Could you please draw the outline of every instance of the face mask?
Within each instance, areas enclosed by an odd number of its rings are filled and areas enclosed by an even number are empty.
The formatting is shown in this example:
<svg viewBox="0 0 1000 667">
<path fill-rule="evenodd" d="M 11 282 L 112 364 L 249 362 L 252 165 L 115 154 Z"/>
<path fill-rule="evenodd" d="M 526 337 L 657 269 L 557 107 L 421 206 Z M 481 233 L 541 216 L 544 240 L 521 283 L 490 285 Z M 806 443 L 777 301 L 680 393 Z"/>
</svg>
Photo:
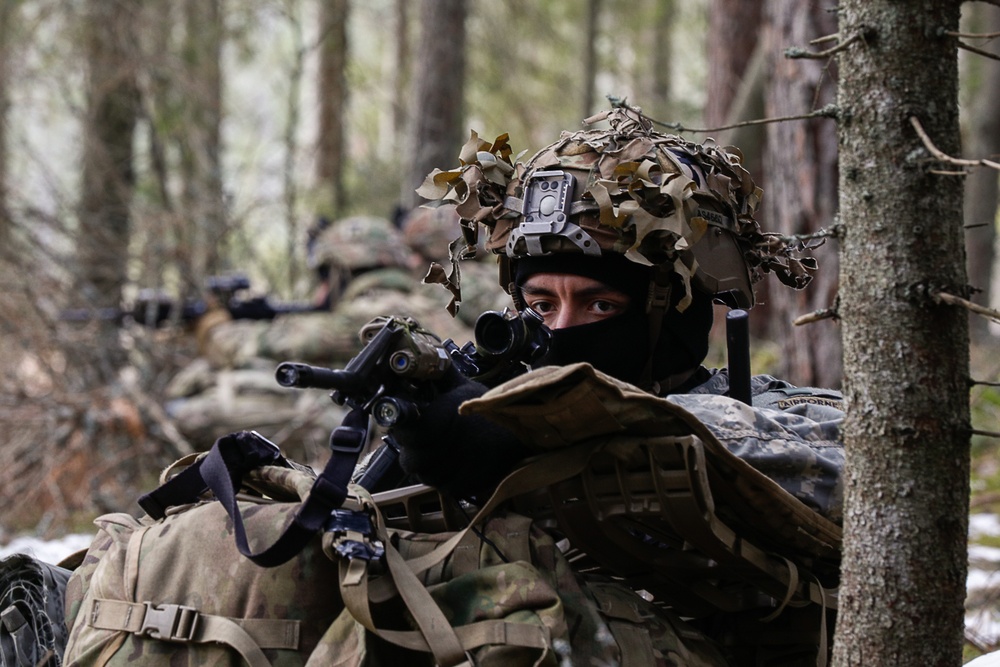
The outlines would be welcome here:
<svg viewBox="0 0 1000 667">
<path fill-rule="evenodd" d="M 555 330 L 549 352 L 535 363 L 535 367 L 550 365 L 564 365 L 581 362 L 589 363 L 601 372 L 633 384 L 639 384 L 648 358 L 649 340 L 648 321 L 644 312 L 637 308 L 631 308 L 622 315 L 597 322 Z M 710 299 L 696 299 L 683 314 L 671 309 L 665 317 L 654 355 L 653 380 L 661 380 L 669 376 L 695 369 L 704 359 L 708 350 L 708 335 L 712 325 L 712 307 Z"/>
<path fill-rule="evenodd" d="M 555 330 L 549 352 L 536 362 L 535 366 L 564 365 L 581 362 L 589 363 L 602 372 L 627 382 L 638 383 L 646 361 L 648 346 L 648 333 L 645 315 L 636 309 L 631 309 L 624 314 L 597 322 Z"/>
</svg>

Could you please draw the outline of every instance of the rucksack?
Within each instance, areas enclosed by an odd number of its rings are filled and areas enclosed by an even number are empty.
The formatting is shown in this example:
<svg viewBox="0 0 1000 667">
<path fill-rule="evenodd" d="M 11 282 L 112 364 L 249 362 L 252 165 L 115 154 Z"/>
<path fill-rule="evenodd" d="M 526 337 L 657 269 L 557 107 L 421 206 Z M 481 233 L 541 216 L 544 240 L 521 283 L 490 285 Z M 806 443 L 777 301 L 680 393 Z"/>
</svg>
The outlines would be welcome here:
<svg viewBox="0 0 1000 667">
<path fill-rule="evenodd" d="M 68 584 L 67 613 L 70 636 L 64 659 L 67 665 L 163 664 L 178 665 L 456 665 L 469 660 L 478 665 L 555 665 L 601 655 L 610 663 L 641 666 L 656 653 L 668 664 L 714 667 L 725 664 L 710 642 L 672 616 L 660 614 L 638 596 L 603 577 L 579 580 L 549 535 L 519 514 L 493 510 L 475 529 L 424 533 L 388 528 L 374 500 L 360 487 L 352 487 L 352 494 L 324 531 L 286 564 L 263 569 L 240 555 L 234 544 L 234 526 L 220 502 L 208 500 L 170 509 L 160 521 L 114 513 L 97 519 L 101 530 Z M 273 541 L 290 519 L 316 478 L 304 469 L 265 465 L 249 472 L 238 500 L 248 540 L 254 547 Z"/>
<path fill-rule="evenodd" d="M 239 525 L 254 552 L 282 535 L 313 490 L 315 475 L 296 466 L 261 464 L 241 478 L 237 520 L 212 497 L 167 509 L 161 519 L 111 515 L 99 519 L 101 531 L 69 583 L 67 665 L 115 664 L 142 659 L 143 664 L 360 665 L 433 664 L 585 664 L 592 659 L 625 665 L 824 665 L 835 608 L 840 529 L 723 447 L 705 426 L 684 409 L 579 366 L 540 370 L 504 385 L 462 408 L 499 418 L 540 452 L 506 479 L 482 507 L 461 506 L 424 486 L 371 495 L 353 486 L 345 503 L 289 562 L 262 569 L 242 556 L 235 545 Z M 181 460 L 178 477 L 196 461 Z"/>
</svg>

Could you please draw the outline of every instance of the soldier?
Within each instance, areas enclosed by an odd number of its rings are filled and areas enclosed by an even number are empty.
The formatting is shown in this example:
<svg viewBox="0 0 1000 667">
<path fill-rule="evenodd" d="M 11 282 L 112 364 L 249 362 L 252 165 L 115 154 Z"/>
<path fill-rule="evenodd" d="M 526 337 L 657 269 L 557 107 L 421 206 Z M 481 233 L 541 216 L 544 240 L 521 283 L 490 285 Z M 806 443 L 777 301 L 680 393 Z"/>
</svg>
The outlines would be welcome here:
<svg viewBox="0 0 1000 667">
<path fill-rule="evenodd" d="M 742 166 L 740 153 L 655 132 L 650 121 L 635 110 L 618 108 L 588 121 L 608 120 L 611 128 L 568 132 L 520 166 L 495 167 L 510 152 L 505 142 L 478 145 L 476 136 L 463 150 L 462 167 L 451 172 L 434 171 L 420 191 L 425 197 L 455 203 L 465 226 L 484 223 L 489 233 L 485 247 L 499 256 L 499 281 L 518 309 L 538 312 L 553 333 L 550 350 L 534 367 L 588 363 L 599 371 L 661 397 L 692 415 L 725 447 L 826 519 L 842 521 L 844 454 L 839 430 L 843 415 L 839 392 L 795 386 L 767 375 L 750 378 L 750 406 L 731 399 L 730 372 L 704 368 L 715 301 L 742 309 L 754 305 L 753 283 L 770 271 L 791 288 L 804 288 L 814 267 L 811 259 L 796 259 L 784 240 L 762 232 L 754 216 L 762 193 Z M 451 495 L 482 503 L 510 471 L 539 452 L 502 425 L 458 406 L 483 396 L 489 387 L 456 375 L 417 420 L 393 428 L 405 472 Z M 719 610 L 693 619 L 687 629 L 675 624 L 676 637 L 704 632 L 727 646 L 729 664 L 826 664 L 829 637 L 827 603 L 787 617 L 783 646 L 752 646 L 778 612 L 750 608 L 747 616 Z M 646 546 L 660 542 L 634 525 L 629 532 L 616 534 Z M 630 607 L 639 608 L 643 602 L 623 584 L 612 584 Z M 624 543 L 617 546 L 620 553 L 650 553 Z M 565 501 L 579 504 L 582 492 L 576 491 Z M 725 664 L 717 656 L 707 664 Z M 587 421 L 583 409 L 575 419 Z"/>
<path fill-rule="evenodd" d="M 307 463 L 323 460 L 330 431 L 338 425 L 345 412 L 316 392 L 292 392 L 276 384 L 273 371 L 278 363 L 289 360 L 341 367 L 362 348 L 357 331 L 375 316 L 394 314 L 411 316 L 445 337 L 452 337 L 460 344 L 472 337 L 471 331 L 444 312 L 445 296 L 414 278 L 415 257 L 405 244 L 401 232 L 386 219 L 373 216 L 354 216 L 314 228 L 308 249 L 309 263 L 322 282 L 315 296 L 332 304 L 329 311 L 284 315 L 269 321 L 232 320 L 223 312 L 211 311 L 196 326 L 202 356 L 173 379 L 167 389 L 168 411 L 188 439 L 209 443 L 222 434 L 250 426 L 277 441 L 290 455 Z"/>
<path fill-rule="evenodd" d="M 447 262 L 450 244 L 461 236 L 460 219 L 453 206 L 446 205 L 434 208 L 420 207 L 413 210 L 403 220 L 402 227 L 407 243 L 423 259 L 433 265 Z M 457 310 L 456 316 L 469 327 L 473 327 L 480 313 L 492 310 L 500 311 L 511 306 L 510 298 L 496 283 L 496 262 L 489 259 L 489 253 L 478 253 L 475 261 L 462 262 L 461 267 L 462 300 Z M 429 279 L 434 273 L 433 269 L 425 279 Z"/>
<path fill-rule="evenodd" d="M 841 519 L 843 450 L 839 438 L 842 399 L 836 391 L 797 387 L 767 375 L 751 378 L 754 413 L 736 412 L 715 398 L 730 394 L 728 371 L 703 368 L 713 316 L 712 300 L 745 309 L 754 304 L 753 282 L 773 271 L 784 284 L 800 289 L 810 281 L 811 259 L 797 260 L 777 235 L 763 234 L 754 216 L 761 194 L 734 150 L 696 144 L 653 131 L 651 121 L 632 109 L 615 109 L 604 115 L 612 128 L 568 133 L 536 154 L 509 178 L 496 179 L 498 158 L 480 148 L 477 160 L 453 172 L 434 172 L 426 183 L 459 183 L 468 196 L 456 207 L 464 220 L 481 220 L 490 231 L 485 247 L 499 256 L 499 281 L 518 309 L 531 308 L 541 315 L 554 334 L 551 350 L 536 366 L 588 362 L 598 370 L 677 403 L 703 420 L 724 443 L 796 496 L 834 521 Z M 397 429 L 403 468 L 426 483 L 466 497 L 486 494 L 528 452 L 506 429 L 485 419 L 457 415 L 458 405 L 485 392 L 487 387 L 455 376 L 454 386 L 435 401 L 421 421 Z M 808 458 L 791 463 L 775 441 L 784 438 L 804 447 Z M 436 189 L 425 185 L 420 194 L 455 199 L 451 186 Z"/>
</svg>

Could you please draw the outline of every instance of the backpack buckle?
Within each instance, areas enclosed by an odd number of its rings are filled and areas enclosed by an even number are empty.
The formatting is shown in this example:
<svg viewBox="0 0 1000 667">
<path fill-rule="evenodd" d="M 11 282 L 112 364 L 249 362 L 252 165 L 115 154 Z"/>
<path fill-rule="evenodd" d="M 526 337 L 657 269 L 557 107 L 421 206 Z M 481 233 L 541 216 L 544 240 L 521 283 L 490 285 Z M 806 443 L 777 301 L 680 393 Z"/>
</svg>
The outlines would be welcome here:
<svg viewBox="0 0 1000 667">
<path fill-rule="evenodd" d="M 375 532 L 371 519 L 366 512 L 341 509 L 334 509 L 324 527 L 325 531 L 331 533 L 333 538 L 333 549 L 338 555 L 349 560 L 360 559 L 365 561 L 380 560 L 384 554 L 384 549 L 378 542 L 372 539 Z"/>
<path fill-rule="evenodd" d="M 199 611 L 191 607 L 174 604 L 167 604 L 155 605 L 149 602 L 144 602 L 146 611 L 138 634 L 167 641 L 192 642 L 198 626 Z"/>
</svg>

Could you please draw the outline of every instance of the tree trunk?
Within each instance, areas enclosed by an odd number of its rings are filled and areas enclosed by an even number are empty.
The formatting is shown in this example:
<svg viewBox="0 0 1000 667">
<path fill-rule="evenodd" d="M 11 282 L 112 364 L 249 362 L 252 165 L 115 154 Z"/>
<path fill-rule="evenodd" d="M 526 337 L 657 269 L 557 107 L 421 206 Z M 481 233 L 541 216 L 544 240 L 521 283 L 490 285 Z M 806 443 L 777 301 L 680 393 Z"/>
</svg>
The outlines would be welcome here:
<svg viewBox="0 0 1000 667">
<path fill-rule="evenodd" d="M 594 113 L 596 76 L 598 67 L 597 60 L 597 42 L 600 24 L 601 0 L 587 0 L 586 7 L 586 31 L 585 40 L 582 46 L 584 50 L 584 56 L 583 87 L 584 91 L 581 118 L 586 118 Z"/>
<path fill-rule="evenodd" d="M 457 164 L 458 153 L 465 138 L 465 132 L 461 124 L 465 83 L 465 52 L 467 3 L 463 0 L 422 0 L 420 7 L 420 36 L 417 50 L 410 138 L 413 143 L 408 151 L 409 167 L 403 176 L 400 206 L 405 211 L 421 203 L 415 192 L 432 168 L 448 168 Z"/>
<path fill-rule="evenodd" d="M 640 104 L 646 114 L 652 118 L 662 119 L 666 118 L 671 104 L 671 76 L 673 35 L 672 31 L 675 0 L 655 0 L 652 8 L 653 16 L 653 29 L 649 32 L 648 61 L 648 91 L 649 99 Z"/>
<path fill-rule="evenodd" d="M 9 62 L 11 29 L 10 25 L 16 9 L 16 3 L 11 0 L 0 0 L 0 248 L 7 248 L 11 234 L 7 195 L 7 126 L 9 103 L 9 79 L 10 71 Z M 0 257 L 0 262 L 5 258 Z"/>
<path fill-rule="evenodd" d="M 187 42 L 185 51 L 187 68 L 186 79 L 187 94 L 183 98 L 185 121 L 180 139 L 181 146 L 185 210 L 189 227 L 189 246 L 187 250 L 191 259 L 189 290 L 196 291 L 202 287 L 205 278 L 221 270 L 220 249 L 227 231 L 221 171 L 221 117 L 222 95 L 221 58 L 223 35 L 221 0 L 188 0 L 185 5 Z"/>
<path fill-rule="evenodd" d="M 332 218 L 339 218 L 344 208 L 344 187 L 343 183 L 344 159 L 344 119 L 346 115 L 348 91 L 346 81 L 346 73 L 348 53 L 348 31 L 349 5 L 348 0 L 323 0 L 320 4 L 320 28 L 321 32 L 319 78 L 319 131 L 316 170 L 316 179 L 319 191 L 320 211 Z"/>
<path fill-rule="evenodd" d="M 837 131 L 835 123 L 827 118 L 769 124 L 764 161 L 764 220 L 766 229 L 790 236 L 810 234 L 833 227 L 837 200 Z M 791 323 L 797 316 L 833 306 L 837 291 L 838 269 L 837 242 L 829 240 L 814 252 L 821 268 L 807 290 L 770 289 L 763 310 L 766 314 L 770 340 L 782 341 L 784 347 L 778 374 L 795 384 L 836 388 L 841 386 L 842 370 L 840 331 L 835 321 L 827 319 L 807 326 L 796 326 Z M 788 46 L 808 44 L 811 39 L 836 32 L 836 20 L 824 5 L 808 0 L 770 0 L 765 6 L 767 51 L 771 54 L 764 117 L 778 117 L 799 115 L 834 102 L 836 95 L 835 73 L 828 61 L 784 58 L 782 52 Z"/>
<path fill-rule="evenodd" d="M 184 96 L 173 92 L 178 75 L 174 58 L 164 56 L 177 52 L 171 41 L 171 32 L 162 27 L 175 25 L 177 19 L 173 0 L 148 0 L 142 4 L 139 41 L 142 45 L 143 76 L 139 81 L 144 123 L 143 130 L 149 153 L 149 182 L 146 188 L 150 206 L 142 217 L 142 224 L 132 231 L 133 239 L 137 236 L 139 273 L 135 278 L 140 286 L 163 285 L 167 273 L 187 273 L 189 265 L 179 266 L 178 247 L 188 224 L 183 212 L 179 212 L 170 184 L 173 174 L 168 165 L 168 148 L 177 125 L 185 125 L 179 117 L 177 98 Z"/>
<path fill-rule="evenodd" d="M 763 18 L 764 0 L 710 0 L 708 36 L 706 43 L 708 65 L 707 98 L 705 110 L 705 124 L 710 127 L 722 126 L 729 117 L 732 103 L 741 85 L 746 68 L 755 49 Z"/>
<path fill-rule="evenodd" d="M 128 0 L 93 0 L 88 4 L 87 47 L 88 74 L 87 109 L 84 124 L 81 199 L 79 207 L 79 227 L 76 246 L 79 271 L 78 288 L 81 295 L 80 303 L 98 307 L 114 307 L 120 305 L 126 278 L 130 224 L 129 209 L 134 181 L 132 140 L 137 117 L 138 101 L 134 67 L 137 55 L 131 51 L 137 6 Z M 109 381 L 124 360 L 115 326 L 105 326 L 85 353 L 91 369 L 99 369 L 98 378 Z"/>
<path fill-rule="evenodd" d="M 976 168 L 966 177 L 965 202 L 966 249 L 968 259 L 968 275 L 971 286 L 979 291 L 973 293 L 972 301 L 986 307 L 991 307 L 991 287 L 996 237 L 996 221 L 998 201 L 998 174 L 996 170 L 985 168 Z M 975 59 L 979 70 L 977 94 L 971 96 L 966 145 L 962 152 L 968 157 L 974 159 L 990 156 L 995 160 L 1000 153 L 1000 115 L 996 108 L 995 91 L 1000 90 L 1000 63 L 974 54 L 969 54 L 969 59 Z M 994 33 L 1000 30 L 1000 16 L 995 8 L 983 7 L 983 20 L 972 29 L 980 33 Z M 970 314 L 970 329 L 976 339 L 985 340 L 989 335 L 988 320 L 979 315 Z M 995 40 L 977 47 L 1000 55 L 1000 45 Z"/>
<path fill-rule="evenodd" d="M 393 47 L 390 93 L 392 97 L 392 116 L 391 120 L 392 132 L 390 144 L 393 148 L 404 144 L 403 139 L 408 120 L 406 99 L 409 88 L 411 48 L 410 32 L 411 0 L 394 0 L 394 18 L 393 29 L 395 36 Z"/>
<path fill-rule="evenodd" d="M 840 212 L 843 230 L 839 312 L 843 323 L 845 390 L 848 412 L 843 428 L 847 458 L 843 565 L 834 664 L 839 665 L 911 667 L 958 666 L 962 661 L 969 481 L 968 326 L 965 311 L 935 301 L 936 291 L 967 295 L 962 227 L 962 190 L 958 176 L 933 173 L 936 166 L 909 120 L 915 117 L 940 149 L 954 155 L 959 149 L 956 41 L 943 33 L 959 29 L 959 3 L 948 0 L 920 0 L 903 4 L 892 0 L 844 0 L 839 7 L 841 43 L 861 34 L 865 37 L 839 53 Z"/>
</svg>

